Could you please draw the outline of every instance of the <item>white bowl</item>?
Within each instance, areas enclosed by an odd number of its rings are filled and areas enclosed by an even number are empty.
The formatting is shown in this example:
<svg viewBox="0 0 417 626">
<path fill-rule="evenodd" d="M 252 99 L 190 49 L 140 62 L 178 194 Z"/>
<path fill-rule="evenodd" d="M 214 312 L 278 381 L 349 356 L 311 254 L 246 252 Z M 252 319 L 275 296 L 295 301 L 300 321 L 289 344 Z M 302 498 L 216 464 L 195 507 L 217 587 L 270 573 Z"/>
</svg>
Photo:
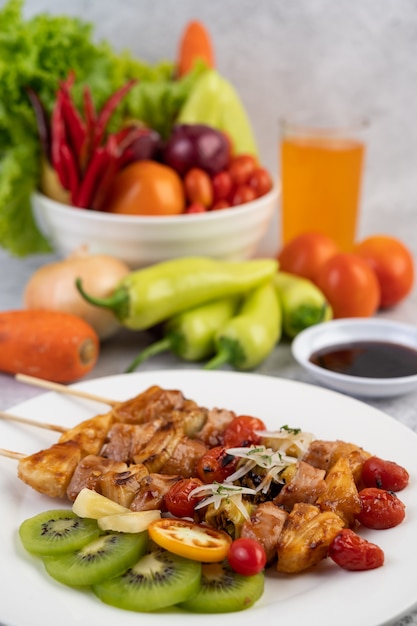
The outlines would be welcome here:
<svg viewBox="0 0 417 626">
<path fill-rule="evenodd" d="M 278 197 L 278 190 L 276 186 L 272 191 L 258 199 L 243 205 L 200 214 L 185 214 L 177 216 L 138 216 L 118 215 L 76 208 L 59 203 L 39 193 L 33 194 L 32 201 L 34 217 L 42 233 L 46 236 L 57 253 L 65 257 L 81 246 L 87 245 L 91 253 L 106 253 L 124 261 L 133 269 L 177 257 L 194 256 L 206 256 L 223 260 L 241 260 L 248 259 L 255 255 L 258 245 L 267 230 L 276 208 Z"/>
<path fill-rule="evenodd" d="M 417 390 L 417 375 L 387 378 L 376 378 L 356 376 L 334 372 L 316 365 L 310 361 L 311 356 L 317 351 L 328 347 L 345 345 L 357 341 L 377 341 L 398 344 L 417 351 L 417 326 L 379 318 L 353 318 L 348 319 L 333 320 L 313 326 L 301 332 L 292 342 L 292 353 L 297 362 L 315 379 L 326 386 L 351 395 L 366 397 L 391 397 L 411 392 Z"/>
</svg>

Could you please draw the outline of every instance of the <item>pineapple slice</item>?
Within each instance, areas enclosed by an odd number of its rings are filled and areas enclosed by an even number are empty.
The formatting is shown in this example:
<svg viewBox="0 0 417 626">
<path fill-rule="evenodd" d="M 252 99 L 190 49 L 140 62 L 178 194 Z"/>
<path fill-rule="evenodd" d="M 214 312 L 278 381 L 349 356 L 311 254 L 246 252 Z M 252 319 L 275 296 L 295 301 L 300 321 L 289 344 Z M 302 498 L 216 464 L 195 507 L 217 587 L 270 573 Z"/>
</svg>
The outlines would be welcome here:
<svg viewBox="0 0 417 626">
<path fill-rule="evenodd" d="M 99 518 L 97 521 L 100 528 L 105 531 L 109 530 L 118 532 L 131 533 L 139 533 L 147 530 L 149 524 L 153 521 L 160 518 L 161 514 L 159 510 L 150 510 L 146 511 L 130 511 L 130 512 L 104 516 Z"/>
<path fill-rule="evenodd" d="M 87 488 L 83 488 L 76 497 L 72 507 L 73 512 L 80 517 L 85 518 L 97 519 L 106 516 L 114 515 L 129 512 L 129 509 L 92 490 Z"/>
</svg>

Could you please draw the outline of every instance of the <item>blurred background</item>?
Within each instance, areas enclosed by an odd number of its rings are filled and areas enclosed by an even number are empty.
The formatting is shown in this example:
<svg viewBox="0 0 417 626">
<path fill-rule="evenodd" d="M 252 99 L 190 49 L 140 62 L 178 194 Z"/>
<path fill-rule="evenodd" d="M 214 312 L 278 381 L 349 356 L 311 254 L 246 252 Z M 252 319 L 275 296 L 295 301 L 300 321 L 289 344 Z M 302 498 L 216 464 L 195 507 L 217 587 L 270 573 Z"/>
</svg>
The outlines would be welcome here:
<svg viewBox="0 0 417 626">
<path fill-rule="evenodd" d="M 135 56 L 151 63 L 174 57 L 182 30 L 188 21 L 195 18 L 204 22 L 213 39 L 218 69 L 236 88 L 249 114 L 258 142 L 263 162 L 278 178 L 279 166 L 278 145 L 279 119 L 291 111 L 313 107 L 332 112 L 347 111 L 350 117 L 367 117 L 370 121 L 367 136 L 368 149 L 359 228 L 359 236 L 377 232 L 380 219 L 391 228 L 390 234 L 400 236 L 411 246 L 413 233 L 404 228 L 408 216 L 417 209 L 417 178 L 414 171 L 417 164 L 417 5 L 415 0 L 338 0 L 298 0 L 291 2 L 284 0 L 214 0 L 207 2 L 196 0 L 117 0 L 26 0 L 23 13 L 28 16 L 45 11 L 56 14 L 75 15 L 94 23 L 96 40 L 107 39 L 118 49 L 129 48 Z M 278 244 L 277 225 L 274 221 L 266 239 L 264 251 L 273 254 Z"/>
</svg>

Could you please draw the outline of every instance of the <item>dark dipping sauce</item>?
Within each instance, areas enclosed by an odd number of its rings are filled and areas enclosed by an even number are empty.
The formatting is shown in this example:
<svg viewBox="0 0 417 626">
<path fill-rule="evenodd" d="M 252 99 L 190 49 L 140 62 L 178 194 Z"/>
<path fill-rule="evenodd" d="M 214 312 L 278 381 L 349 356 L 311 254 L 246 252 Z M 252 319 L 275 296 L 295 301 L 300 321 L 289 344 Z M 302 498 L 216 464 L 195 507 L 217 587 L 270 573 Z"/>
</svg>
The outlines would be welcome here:
<svg viewBox="0 0 417 626">
<path fill-rule="evenodd" d="M 395 378 L 417 375 L 417 350 L 396 343 L 377 341 L 358 341 L 330 346 L 317 351 L 310 356 L 310 362 L 319 367 L 342 374 L 359 377 L 372 378 Z"/>
</svg>

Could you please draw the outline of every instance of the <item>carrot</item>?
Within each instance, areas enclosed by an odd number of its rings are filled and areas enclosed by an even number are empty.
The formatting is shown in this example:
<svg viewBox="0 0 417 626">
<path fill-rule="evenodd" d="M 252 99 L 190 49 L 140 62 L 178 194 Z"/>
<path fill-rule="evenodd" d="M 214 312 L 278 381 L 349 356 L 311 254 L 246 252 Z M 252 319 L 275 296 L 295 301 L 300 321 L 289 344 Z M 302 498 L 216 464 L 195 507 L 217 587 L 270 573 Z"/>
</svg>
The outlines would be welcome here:
<svg viewBox="0 0 417 626">
<path fill-rule="evenodd" d="M 214 53 L 210 36 L 204 25 L 198 21 L 190 21 L 187 25 L 182 35 L 179 46 L 177 61 L 177 74 L 179 78 L 191 71 L 197 59 L 201 59 L 209 68 L 214 68 L 215 64 Z"/>
<path fill-rule="evenodd" d="M 99 353 L 99 340 L 97 334 L 89 324 L 79 317 L 72 314 L 55 311 L 43 310 L 14 310 L 0 312 L 0 371 L 14 374 L 21 373 L 60 383 L 70 383 L 84 376 L 95 366 Z"/>
</svg>

